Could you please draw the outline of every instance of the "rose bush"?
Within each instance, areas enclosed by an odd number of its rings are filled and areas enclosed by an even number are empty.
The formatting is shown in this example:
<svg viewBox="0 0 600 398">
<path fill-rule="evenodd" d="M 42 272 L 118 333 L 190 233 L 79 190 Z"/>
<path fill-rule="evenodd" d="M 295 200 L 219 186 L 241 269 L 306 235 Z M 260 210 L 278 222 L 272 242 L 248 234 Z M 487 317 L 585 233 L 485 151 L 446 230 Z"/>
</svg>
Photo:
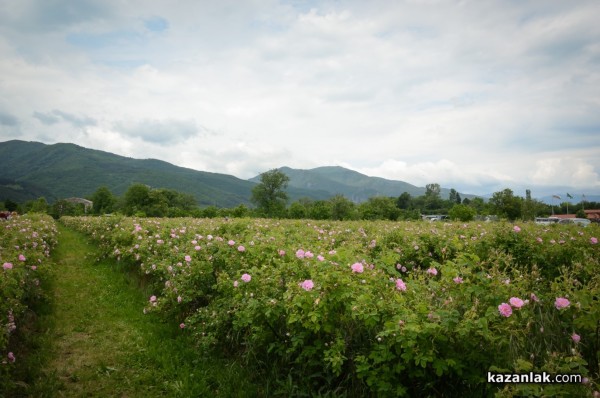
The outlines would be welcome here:
<svg viewBox="0 0 600 398">
<path fill-rule="evenodd" d="M 201 349 L 214 349 L 243 360 L 262 374 L 272 371 L 278 380 L 291 380 L 294 389 L 304 391 L 345 391 L 352 395 L 403 396 L 434 395 L 536 395 L 559 394 L 575 396 L 590 394 L 598 376 L 599 294 L 600 290 L 598 245 L 593 243 L 599 232 L 597 227 L 514 225 L 502 223 L 436 224 L 417 222 L 323 222 L 252 219 L 187 219 L 63 218 L 63 222 L 88 234 L 99 242 L 105 254 L 136 268 L 153 283 L 154 292 L 146 310 L 162 312 L 172 323 L 195 336 Z M 538 386 L 486 384 L 486 371 L 576 373 L 586 376 L 587 384 Z"/>
<path fill-rule="evenodd" d="M 38 215 L 15 216 L 8 220 L 0 221 L 0 262 L 2 266 L 0 273 L 0 390 L 4 382 L 11 382 L 8 378 L 9 366 L 19 359 L 17 354 L 13 349 L 13 343 L 12 338 L 19 329 L 28 311 L 38 302 L 46 297 L 46 283 L 51 270 L 49 257 L 51 249 L 55 246 L 57 239 L 56 225 L 51 217 Z"/>
</svg>

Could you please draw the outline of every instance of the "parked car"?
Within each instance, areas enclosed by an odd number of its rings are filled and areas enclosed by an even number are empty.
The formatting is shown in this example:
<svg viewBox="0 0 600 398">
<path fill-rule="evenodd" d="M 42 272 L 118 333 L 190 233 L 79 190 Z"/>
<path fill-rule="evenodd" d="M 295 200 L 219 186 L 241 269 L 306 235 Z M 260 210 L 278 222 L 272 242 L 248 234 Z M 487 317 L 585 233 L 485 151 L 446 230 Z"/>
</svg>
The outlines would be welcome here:
<svg viewBox="0 0 600 398">
<path fill-rule="evenodd" d="M 586 226 L 590 224 L 591 222 L 590 220 L 583 218 L 571 218 L 567 219 L 563 219 L 558 222 L 561 224 L 575 224 L 580 225 L 585 227 Z"/>
<path fill-rule="evenodd" d="M 548 217 L 546 218 L 542 217 L 538 217 L 535 219 L 535 223 L 537 224 L 548 225 L 552 224 L 557 223 L 561 220 L 560 219 L 556 217 Z"/>
</svg>

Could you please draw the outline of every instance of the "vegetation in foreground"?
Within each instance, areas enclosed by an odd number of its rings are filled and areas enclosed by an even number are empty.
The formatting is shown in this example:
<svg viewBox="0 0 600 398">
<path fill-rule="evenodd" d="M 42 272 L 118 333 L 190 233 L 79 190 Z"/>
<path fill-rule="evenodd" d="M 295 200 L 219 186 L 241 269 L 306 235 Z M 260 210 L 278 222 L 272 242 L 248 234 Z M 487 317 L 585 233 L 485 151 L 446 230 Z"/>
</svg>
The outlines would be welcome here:
<svg viewBox="0 0 600 398">
<path fill-rule="evenodd" d="M 10 334 L 0 349 L 3 359 L 0 364 L 0 396 L 11 397 L 27 396 L 38 397 L 73 396 L 104 397 L 108 396 L 183 397 L 219 395 L 224 396 L 252 396 L 258 394 L 244 369 L 234 362 L 227 362 L 216 356 L 202 356 L 192 349 L 193 342 L 187 334 L 178 327 L 161 321 L 155 314 L 144 314 L 143 308 L 146 301 L 145 285 L 139 276 L 125 272 L 119 264 L 109 259 L 99 260 L 99 250 L 88 243 L 84 236 L 59 225 L 57 230 L 50 218 L 17 217 L 8 224 L 20 238 L 13 238 L 12 243 L 30 236 L 34 230 L 41 236 L 37 224 L 46 225 L 53 243 L 58 239 L 50 258 L 44 255 L 44 265 L 35 269 L 48 275 L 37 286 L 43 293 L 43 298 L 34 303 L 24 295 L 10 297 L 13 291 L 8 283 L 15 274 L 25 272 L 27 266 L 23 262 L 11 268 L 5 268 L 1 276 L 2 324 L 9 324 Z M 5 305 L 13 309 L 7 320 Z M 9 252 L 3 244 L 2 259 Z M 4 243 L 9 234 L 1 234 Z M 33 254 L 25 251 L 25 255 L 33 259 Z"/>
<path fill-rule="evenodd" d="M 114 217 L 110 218 L 62 218 L 62 222 L 91 236 L 105 255 L 132 267 L 147 278 L 152 291 L 147 298 L 147 311 L 160 313 L 164 320 L 185 330 L 204 354 L 219 352 L 270 382 L 270 395 L 293 396 L 309 395 L 388 396 L 590 396 L 598 384 L 600 306 L 597 301 L 600 294 L 598 227 L 494 223 L 445 223 L 327 222 L 254 219 L 151 219 Z M 567 373 L 582 375 L 580 384 L 486 384 L 486 371 Z"/>
</svg>

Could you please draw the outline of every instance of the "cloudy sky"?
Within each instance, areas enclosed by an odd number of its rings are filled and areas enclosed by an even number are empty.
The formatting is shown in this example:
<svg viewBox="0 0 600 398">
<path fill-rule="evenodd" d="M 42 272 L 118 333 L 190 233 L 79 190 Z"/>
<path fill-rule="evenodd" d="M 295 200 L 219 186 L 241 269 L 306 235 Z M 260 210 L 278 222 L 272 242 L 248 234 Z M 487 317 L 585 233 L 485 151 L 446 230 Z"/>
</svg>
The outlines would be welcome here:
<svg viewBox="0 0 600 398">
<path fill-rule="evenodd" d="M 203 0 L 0 0 L 0 141 L 18 139 L 48 143 L 67 142 L 136 158 L 156 158 L 194 169 L 231 174 L 246 179 L 275 167 L 311 168 L 326 165 L 341 165 L 370 175 L 406 181 L 420 186 L 433 182 L 468 193 L 483 194 L 506 188 L 565 186 L 576 192 L 600 193 L 600 4 L 597 0 L 468 1 L 408 0 L 399 1 Z"/>
</svg>

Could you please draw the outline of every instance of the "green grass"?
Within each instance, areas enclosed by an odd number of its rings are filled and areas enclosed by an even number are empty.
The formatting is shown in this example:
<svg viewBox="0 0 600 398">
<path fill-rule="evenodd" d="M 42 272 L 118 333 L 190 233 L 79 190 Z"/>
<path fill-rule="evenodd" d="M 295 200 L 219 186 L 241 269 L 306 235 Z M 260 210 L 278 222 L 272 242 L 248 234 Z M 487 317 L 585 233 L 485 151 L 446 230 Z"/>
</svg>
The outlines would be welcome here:
<svg viewBox="0 0 600 398">
<path fill-rule="evenodd" d="M 98 251 L 84 236 L 59 225 L 59 243 L 52 255 L 55 269 L 49 302 L 40 309 L 38 318 L 31 324 L 32 335 L 24 340 L 30 351 L 20 357 L 28 371 L 11 396 L 58 397 L 200 397 L 208 396 L 241 397 L 264 395 L 264 390 L 256 386 L 241 365 L 224 359 L 201 355 L 193 347 L 192 339 L 175 324 L 163 323 L 155 314 L 144 314 L 143 309 L 150 295 L 136 277 L 125 270 L 121 264 L 108 260 L 97 261 Z"/>
</svg>

